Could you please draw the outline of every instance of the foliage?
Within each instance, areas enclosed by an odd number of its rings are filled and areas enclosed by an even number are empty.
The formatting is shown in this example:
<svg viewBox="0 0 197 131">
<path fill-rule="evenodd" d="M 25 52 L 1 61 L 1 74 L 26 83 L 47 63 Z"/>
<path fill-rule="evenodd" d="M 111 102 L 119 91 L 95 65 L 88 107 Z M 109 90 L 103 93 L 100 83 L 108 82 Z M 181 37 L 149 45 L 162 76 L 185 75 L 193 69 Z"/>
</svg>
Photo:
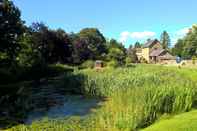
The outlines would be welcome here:
<svg viewBox="0 0 197 131">
<path fill-rule="evenodd" d="M 141 57 L 139 61 L 141 62 L 139 63 L 148 63 L 148 62 L 145 58 Z"/>
<path fill-rule="evenodd" d="M 120 66 L 118 62 L 116 61 L 118 60 L 112 60 L 108 62 L 107 65 L 109 67 L 115 68 L 119 66 Z"/>
<path fill-rule="evenodd" d="M 161 35 L 161 40 L 160 41 L 164 49 L 168 49 L 170 46 L 170 37 L 168 33 L 166 32 L 168 31 L 163 31 L 163 33 Z"/>
<path fill-rule="evenodd" d="M 111 48 L 109 49 L 108 58 L 111 60 L 117 61 L 119 65 L 124 65 L 126 56 L 124 51 L 118 48 Z"/>
<path fill-rule="evenodd" d="M 155 66 L 147 65 L 140 65 L 133 68 L 118 68 L 115 70 L 112 68 L 105 69 L 104 72 L 97 72 L 94 70 L 89 69 L 76 71 L 73 73 L 76 75 L 82 75 L 85 77 L 78 77 L 72 83 L 81 82 L 80 86 L 83 90 L 83 93 L 87 95 L 106 97 L 106 102 L 102 103 L 102 107 L 95 112 L 91 115 L 79 120 L 75 121 L 74 123 L 70 123 L 66 120 L 55 120 L 55 122 L 50 120 L 46 120 L 35 122 L 31 126 L 26 126 L 22 125 L 12 128 L 12 130 L 29 129 L 27 130 L 42 129 L 56 129 L 60 126 L 62 130 L 92 130 L 90 131 L 99 130 L 108 130 L 106 131 L 117 130 L 137 130 L 140 128 L 146 127 L 152 123 L 157 119 L 163 114 L 172 114 L 184 112 L 191 110 L 195 106 L 197 90 L 196 85 L 196 81 L 197 75 L 195 69 L 179 69 L 172 67 Z M 65 128 L 69 125 L 69 129 Z"/>
<path fill-rule="evenodd" d="M 141 48 L 143 46 L 138 42 L 137 41 L 134 45 L 134 48 Z"/>
<path fill-rule="evenodd" d="M 138 62 L 138 58 L 136 52 L 136 48 L 129 48 L 127 51 L 127 55 L 130 59 L 132 64 L 133 63 L 137 63 Z"/>
<path fill-rule="evenodd" d="M 182 39 L 179 39 L 175 45 L 172 49 L 173 56 L 174 55 L 181 57 L 183 56 L 184 42 Z"/>
<path fill-rule="evenodd" d="M 67 34 L 63 31 L 64 30 L 59 29 L 55 31 L 53 30 L 49 30 L 47 26 L 42 23 L 33 23 L 31 27 L 32 35 L 32 43 L 34 52 L 37 52 L 35 53 L 40 54 L 41 59 L 47 63 L 51 64 L 52 63 L 56 63 L 58 62 L 65 63 L 69 61 L 68 58 L 71 57 L 71 51 L 70 46 L 71 44 Z"/>
<path fill-rule="evenodd" d="M 23 22 L 20 17 L 21 15 L 21 14 L 18 8 L 14 5 L 12 1 L 7 0 L 3 0 L 2 3 L 1 5 L 0 3 L 0 13 L 1 11 L 0 20 L 0 44 L 0 60 L 2 63 L 2 57 L 3 59 L 3 60 L 9 62 L 8 65 L 9 65 L 14 62 L 16 58 L 21 47 L 22 46 L 18 43 L 18 39 L 23 33 Z"/>
<path fill-rule="evenodd" d="M 115 48 L 117 48 L 124 51 L 125 49 L 123 45 L 121 44 L 123 43 L 120 43 L 114 39 L 110 39 L 107 43 L 108 49 Z"/>
<path fill-rule="evenodd" d="M 125 59 L 126 63 L 126 65 L 128 65 L 132 63 L 132 59 L 130 57 L 126 57 L 126 61 Z"/>
<path fill-rule="evenodd" d="M 183 58 L 190 59 L 193 57 L 191 56 L 197 56 L 197 43 L 196 45 L 197 41 L 197 26 L 195 25 L 192 26 L 192 27 L 184 38 L 180 39 L 176 44 L 172 51 L 173 51 L 173 53 L 179 56 L 181 55 Z"/>
<path fill-rule="evenodd" d="M 89 59 L 90 60 L 94 60 L 99 59 L 103 56 L 102 55 L 106 53 L 106 48 L 105 43 L 106 41 L 104 37 L 100 32 L 98 29 L 94 28 L 84 28 L 86 29 L 82 29 L 77 35 L 76 39 L 74 41 L 73 46 L 74 50 L 73 55 L 74 55 L 74 59 L 77 59 L 76 63 L 80 63 L 84 62 L 84 61 Z"/>
<path fill-rule="evenodd" d="M 94 66 L 95 62 L 92 60 L 88 60 L 83 63 L 82 64 L 80 67 L 84 69 L 85 68 L 90 68 L 90 69 L 94 68 Z"/>
</svg>

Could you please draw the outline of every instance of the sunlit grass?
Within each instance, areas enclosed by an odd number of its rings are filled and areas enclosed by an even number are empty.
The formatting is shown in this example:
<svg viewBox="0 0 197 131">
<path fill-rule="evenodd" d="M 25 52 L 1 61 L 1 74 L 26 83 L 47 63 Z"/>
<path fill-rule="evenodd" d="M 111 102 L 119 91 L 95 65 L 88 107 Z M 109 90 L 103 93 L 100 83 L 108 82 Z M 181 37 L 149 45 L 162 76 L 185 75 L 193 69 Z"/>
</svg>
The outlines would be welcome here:
<svg viewBox="0 0 197 131">
<path fill-rule="evenodd" d="M 190 110 L 194 107 L 197 100 L 197 82 L 196 84 L 197 76 L 197 69 L 180 69 L 173 67 L 154 66 L 148 65 L 139 65 L 131 68 L 118 68 L 116 69 L 108 68 L 98 72 L 91 69 L 75 71 L 74 74 L 80 74 L 84 75 L 86 79 L 83 82 L 83 91 L 85 95 L 97 96 L 106 98 L 106 102 L 104 102 L 102 107 L 98 109 L 93 113 L 85 118 L 81 119 L 69 118 L 69 120 L 59 120 L 55 121 L 47 120 L 39 122 L 36 122 L 29 126 L 20 125 L 17 127 L 12 128 L 13 130 L 20 129 L 34 130 L 36 129 L 43 130 L 43 129 L 75 131 L 79 130 L 90 131 L 126 131 L 135 130 L 146 127 L 150 125 L 161 116 L 165 113 L 170 114 L 175 114 L 185 112 Z"/>
<path fill-rule="evenodd" d="M 169 119 L 165 119 L 161 120 L 153 125 L 149 127 L 148 128 L 143 130 L 144 131 L 196 131 L 197 129 L 197 110 L 193 111 L 187 113 L 184 113 L 180 115 L 175 116 Z"/>
</svg>

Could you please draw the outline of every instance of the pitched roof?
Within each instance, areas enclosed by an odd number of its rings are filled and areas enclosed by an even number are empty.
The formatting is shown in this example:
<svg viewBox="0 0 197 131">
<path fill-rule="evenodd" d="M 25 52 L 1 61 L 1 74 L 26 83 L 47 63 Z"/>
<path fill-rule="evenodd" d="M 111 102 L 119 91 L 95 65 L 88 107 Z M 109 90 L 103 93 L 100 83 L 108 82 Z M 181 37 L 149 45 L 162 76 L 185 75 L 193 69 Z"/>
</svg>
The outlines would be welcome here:
<svg viewBox="0 0 197 131">
<path fill-rule="evenodd" d="M 167 52 L 167 53 L 161 56 L 158 57 L 161 59 L 162 59 L 166 60 L 164 59 L 169 60 L 171 59 L 172 61 L 174 59 L 175 61 L 176 57 L 171 55 L 171 54 Z"/>
<path fill-rule="evenodd" d="M 155 49 L 157 50 L 153 50 L 150 54 L 150 56 L 158 56 L 166 50 L 162 49 Z"/>
<path fill-rule="evenodd" d="M 145 48 L 149 47 L 156 42 L 158 42 L 158 40 L 156 39 L 154 40 L 150 40 L 146 42 L 143 46 Z"/>
</svg>

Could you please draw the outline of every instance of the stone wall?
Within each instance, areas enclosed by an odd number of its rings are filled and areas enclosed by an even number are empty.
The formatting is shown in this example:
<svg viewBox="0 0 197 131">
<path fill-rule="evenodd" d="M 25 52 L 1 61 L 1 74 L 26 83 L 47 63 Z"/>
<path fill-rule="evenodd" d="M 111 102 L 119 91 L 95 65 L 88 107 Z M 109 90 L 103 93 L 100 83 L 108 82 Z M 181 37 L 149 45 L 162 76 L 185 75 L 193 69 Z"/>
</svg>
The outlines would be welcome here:
<svg viewBox="0 0 197 131">
<path fill-rule="evenodd" d="M 186 66 L 197 66 L 197 59 L 194 64 L 192 60 L 182 60 L 181 63 L 177 63 L 176 60 L 161 60 L 163 61 L 159 62 L 159 64 L 166 65 L 172 65 L 177 66 L 175 65 L 179 66 L 177 65 Z"/>
</svg>

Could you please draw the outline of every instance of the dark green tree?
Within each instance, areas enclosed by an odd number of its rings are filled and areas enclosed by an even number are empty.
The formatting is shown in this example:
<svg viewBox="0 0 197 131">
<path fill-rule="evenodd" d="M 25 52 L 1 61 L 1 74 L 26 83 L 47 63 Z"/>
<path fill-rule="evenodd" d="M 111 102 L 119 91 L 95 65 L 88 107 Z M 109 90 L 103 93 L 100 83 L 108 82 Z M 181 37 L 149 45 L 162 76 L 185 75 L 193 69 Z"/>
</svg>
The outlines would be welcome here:
<svg viewBox="0 0 197 131">
<path fill-rule="evenodd" d="M 79 34 L 80 39 L 85 39 L 83 40 L 87 41 L 88 45 L 88 49 L 90 50 L 90 59 L 99 59 L 103 53 L 106 53 L 106 44 L 105 46 L 106 41 L 104 36 L 103 35 L 98 29 L 94 28 L 84 28 L 86 29 L 82 29 L 79 33 L 78 36 Z"/>
<path fill-rule="evenodd" d="M 172 49 L 172 54 L 177 56 L 182 57 L 183 56 L 184 42 L 182 39 L 179 39 L 175 45 Z"/>
<path fill-rule="evenodd" d="M 197 56 L 197 26 L 195 25 L 193 25 L 189 32 L 189 33 L 186 34 L 186 36 L 179 40 L 178 41 L 175 45 L 173 49 L 172 50 L 175 55 L 182 56 L 183 58 L 190 59 L 193 57 Z"/>
<path fill-rule="evenodd" d="M 160 41 L 164 49 L 168 49 L 170 46 L 170 37 L 168 33 L 166 32 L 168 31 L 163 31 L 162 35 L 161 33 L 161 37 Z"/>
<path fill-rule="evenodd" d="M 71 37 L 73 44 L 73 48 L 74 52 L 73 53 L 73 59 L 75 62 L 73 63 L 79 63 L 77 64 L 84 62 L 86 60 L 91 60 L 102 59 L 103 55 L 105 55 L 107 52 L 106 45 L 106 41 L 104 37 L 98 29 L 94 28 L 86 28 L 84 29 L 83 29 L 77 34 L 76 35 L 72 34 Z"/>
<path fill-rule="evenodd" d="M 71 50 L 72 46 L 69 37 L 64 30 L 60 29 L 56 30 L 50 30 L 47 26 L 42 23 L 33 23 L 31 27 L 32 37 L 32 42 L 34 50 L 38 54 L 40 54 L 42 60 L 48 64 L 60 62 L 61 63 L 67 63 L 71 61 L 71 54 L 72 56 Z"/>
<path fill-rule="evenodd" d="M 112 60 L 117 61 L 119 65 L 123 65 L 125 62 L 126 56 L 124 51 L 118 48 L 110 48 L 109 51 L 108 56 L 110 60 Z"/>
<path fill-rule="evenodd" d="M 183 38 L 184 44 L 185 45 L 183 51 L 183 57 L 188 58 L 192 58 L 193 56 L 197 56 L 197 25 L 193 25 L 189 33 Z"/>
<path fill-rule="evenodd" d="M 20 51 L 21 47 L 18 41 L 19 37 L 23 34 L 23 22 L 20 17 L 21 15 L 20 10 L 14 5 L 12 1 L 8 0 L 1 0 L 0 3 L 0 59 L 9 62 L 9 64 L 15 62 L 17 56 L 19 51 Z"/>
<path fill-rule="evenodd" d="M 115 48 L 124 49 L 124 46 L 122 45 L 123 44 L 114 39 L 110 39 L 112 40 L 109 40 L 108 44 L 108 48 Z"/>
<path fill-rule="evenodd" d="M 134 48 L 141 48 L 141 44 L 138 42 L 137 42 L 134 44 Z"/>
<path fill-rule="evenodd" d="M 112 60 L 117 61 L 117 62 L 119 65 L 123 65 L 125 63 L 126 55 L 126 50 L 122 43 L 120 43 L 114 39 L 112 39 L 107 42 L 108 52 L 108 60 Z"/>
</svg>

